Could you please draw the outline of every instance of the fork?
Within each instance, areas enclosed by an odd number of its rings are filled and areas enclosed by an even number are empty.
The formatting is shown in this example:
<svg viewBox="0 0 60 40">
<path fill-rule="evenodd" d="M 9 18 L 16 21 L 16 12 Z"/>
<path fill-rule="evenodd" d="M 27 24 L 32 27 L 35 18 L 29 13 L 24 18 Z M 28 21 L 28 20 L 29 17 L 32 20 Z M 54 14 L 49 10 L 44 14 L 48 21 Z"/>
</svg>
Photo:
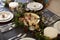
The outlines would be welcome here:
<svg viewBox="0 0 60 40">
<path fill-rule="evenodd" d="M 22 35 L 22 33 L 18 34 L 18 35 L 13 37 L 7 40 L 17 40 L 23 38 L 27 35 L 26 33 Z"/>
<path fill-rule="evenodd" d="M 23 34 L 21 33 L 19 34 L 18 35 L 8 39 L 8 40 L 12 40 L 21 36 Z"/>
<path fill-rule="evenodd" d="M 18 40 L 23 38 L 28 34 L 23 34 L 23 35 L 16 38 L 15 40 Z"/>
</svg>

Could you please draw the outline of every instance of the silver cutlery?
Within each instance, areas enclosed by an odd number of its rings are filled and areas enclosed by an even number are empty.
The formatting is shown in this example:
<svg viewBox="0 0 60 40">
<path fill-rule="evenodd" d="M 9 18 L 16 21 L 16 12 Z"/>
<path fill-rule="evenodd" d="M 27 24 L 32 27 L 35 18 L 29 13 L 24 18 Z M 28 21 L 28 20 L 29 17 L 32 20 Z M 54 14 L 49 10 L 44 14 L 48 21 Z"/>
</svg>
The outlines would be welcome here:
<svg viewBox="0 0 60 40">
<path fill-rule="evenodd" d="M 26 37 L 27 34 L 23 34 L 23 35 L 13 40 L 18 40 Z"/>
<path fill-rule="evenodd" d="M 23 34 L 21 33 L 19 34 L 18 35 L 8 39 L 9 40 L 11 40 L 19 37 Z"/>
<path fill-rule="evenodd" d="M 18 35 L 13 37 L 7 40 L 14 40 L 12 39 L 16 40 L 26 37 L 27 34 L 23 34 L 23 36 L 22 33 L 19 34 Z"/>
<path fill-rule="evenodd" d="M 26 37 L 27 34 L 26 33 L 19 38 L 22 38 Z"/>
</svg>

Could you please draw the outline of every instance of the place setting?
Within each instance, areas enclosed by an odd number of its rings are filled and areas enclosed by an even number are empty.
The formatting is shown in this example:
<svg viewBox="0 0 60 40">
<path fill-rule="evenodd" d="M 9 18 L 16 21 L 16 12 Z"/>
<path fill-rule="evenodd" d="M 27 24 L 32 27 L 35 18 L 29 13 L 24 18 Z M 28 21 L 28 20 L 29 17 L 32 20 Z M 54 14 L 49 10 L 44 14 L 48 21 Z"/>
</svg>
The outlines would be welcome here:
<svg viewBox="0 0 60 40">
<path fill-rule="evenodd" d="M 1 7 L 0 12 L 0 22 L 7 22 L 13 19 L 14 16 L 13 13 L 9 12 L 10 11 L 5 10 L 5 4 L 6 0 L 0 0 L 0 9 Z"/>
<path fill-rule="evenodd" d="M 13 24 L 12 23 L 14 22 L 10 22 L 13 18 L 14 16 L 11 12 L 7 11 L 1 11 L 0 14 L 0 31 L 3 32 L 8 31 L 11 27 Z"/>
</svg>

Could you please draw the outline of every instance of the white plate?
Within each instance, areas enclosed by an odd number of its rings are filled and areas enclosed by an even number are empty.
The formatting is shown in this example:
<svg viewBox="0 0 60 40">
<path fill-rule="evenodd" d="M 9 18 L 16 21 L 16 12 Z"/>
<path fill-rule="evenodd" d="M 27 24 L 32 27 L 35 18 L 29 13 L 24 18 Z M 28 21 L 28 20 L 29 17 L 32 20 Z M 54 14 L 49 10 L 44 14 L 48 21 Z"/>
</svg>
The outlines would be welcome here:
<svg viewBox="0 0 60 40">
<path fill-rule="evenodd" d="M 36 40 L 33 38 L 21 38 L 23 39 L 19 39 L 22 40 Z"/>
<path fill-rule="evenodd" d="M 36 10 L 34 11 L 41 10 L 43 7 L 44 6 L 40 3 L 36 2 L 32 2 L 28 4 L 27 3 L 27 8 L 30 10 Z"/>
<path fill-rule="evenodd" d="M 58 21 L 54 24 L 54 28 L 56 28 L 59 32 L 60 35 L 60 21 Z"/>
<path fill-rule="evenodd" d="M 5 20 L 9 19 L 11 15 L 9 14 L 11 13 L 5 12 L 0 12 L 0 20 Z M 2 15 L 5 15 L 5 18 L 2 17 Z"/>
<path fill-rule="evenodd" d="M 3 11 L 1 12 L 0 13 L 0 22 L 5 22 L 9 21 L 13 18 L 13 14 L 11 12 L 5 11 L 7 12 Z M 3 18 L 1 16 L 4 12 L 6 16 L 7 17 Z"/>
</svg>

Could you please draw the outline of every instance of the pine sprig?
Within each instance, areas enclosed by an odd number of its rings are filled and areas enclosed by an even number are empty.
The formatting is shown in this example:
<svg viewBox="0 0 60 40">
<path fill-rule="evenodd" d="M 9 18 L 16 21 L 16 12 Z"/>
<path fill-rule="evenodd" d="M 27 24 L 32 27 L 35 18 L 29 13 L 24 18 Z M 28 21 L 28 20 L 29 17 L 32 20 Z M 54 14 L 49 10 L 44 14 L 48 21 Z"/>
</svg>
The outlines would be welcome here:
<svg viewBox="0 0 60 40">
<path fill-rule="evenodd" d="M 16 27 L 20 27 L 18 26 L 23 27 L 24 27 L 24 23 L 18 19 L 20 18 L 18 17 L 22 16 L 18 13 L 16 13 L 14 18 L 14 22 L 16 25 Z"/>
<path fill-rule="evenodd" d="M 50 40 L 50 38 L 45 36 L 39 32 L 36 32 L 35 35 L 37 40 Z"/>
</svg>

